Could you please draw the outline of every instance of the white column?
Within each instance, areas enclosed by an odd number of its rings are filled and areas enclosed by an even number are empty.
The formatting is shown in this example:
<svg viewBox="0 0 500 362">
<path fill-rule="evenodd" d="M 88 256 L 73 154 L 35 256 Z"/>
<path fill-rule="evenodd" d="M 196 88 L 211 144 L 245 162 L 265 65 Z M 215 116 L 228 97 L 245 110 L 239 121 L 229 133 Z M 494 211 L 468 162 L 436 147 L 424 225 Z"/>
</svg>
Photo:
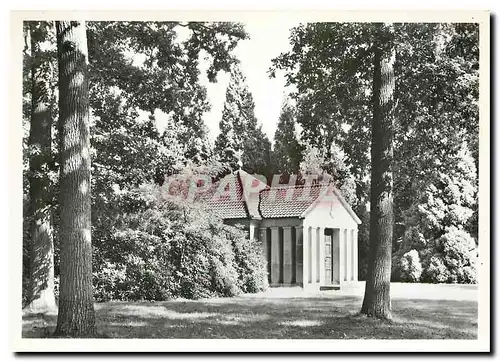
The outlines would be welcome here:
<svg viewBox="0 0 500 362">
<path fill-rule="evenodd" d="M 353 279 L 354 281 L 358 281 L 358 257 L 359 259 L 358 252 L 358 233 L 357 229 L 354 229 L 353 246 Z"/>
<path fill-rule="evenodd" d="M 254 239 L 255 233 L 255 225 L 250 220 L 249 225 L 249 236 L 250 240 Z"/>
<path fill-rule="evenodd" d="M 348 281 L 352 280 L 352 238 L 351 229 L 347 229 L 346 234 L 346 264 L 347 268 L 346 269 L 346 280 Z"/>
<path fill-rule="evenodd" d="M 348 279 L 348 270 L 349 260 L 347 256 L 348 250 L 348 234 L 347 229 L 344 229 L 344 248 L 345 246 L 344 253 L 344 280 L 347 281 Z"/>
<path fill-rule="evenodd" d="M 339 271 L 339 281 L 341 285 L 344 280 L 344 276 L 345 278 L 344 272 L 344 268 L 345 256 L 344 258 L 345 248 L 344 233 L 344 229 L 339 229 L 339 251 L 338 255 Z"/>
<path fill-rule="evenodd" d="M 317 229 L 310 228 L 311 238 L 310 237 L 311 253 L 311 259 L 310 257 L 311 263 L 312 263 L 310 268 L 311 272 L 311 282 L 316 284 L 317 280 L 317 249 Z"/>
<path fill-rule="evenodd" d="M 320 285 L 324 285 L 325 283 L 325 243 L 324 228 L 320 227 L 317 228 L 318 236 L 318 246 L 319 250 L 318 255 L 319 280 Z"/>
</svg>

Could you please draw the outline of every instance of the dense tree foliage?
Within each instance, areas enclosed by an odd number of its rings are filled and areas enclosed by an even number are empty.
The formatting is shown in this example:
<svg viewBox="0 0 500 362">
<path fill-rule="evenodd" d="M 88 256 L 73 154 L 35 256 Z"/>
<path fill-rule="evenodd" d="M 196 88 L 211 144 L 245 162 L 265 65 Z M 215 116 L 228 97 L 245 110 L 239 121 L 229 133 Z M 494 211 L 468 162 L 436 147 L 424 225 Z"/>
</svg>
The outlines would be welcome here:
<svg viewBox="0 0 500 362">
<path fill-rule="evenodd" d="M 54 57 L 53 50 L 48 46 L 53 35 L 50 24 L 46 22 L 30 22 L 25 25 L 25 37 L 26 41 L 25 66 L 27 73 L 25 77 L 28 81 L 24 84 L 30 96 L 30 107 L 25 117 L 30 119 L 29 126 L 29 133 L 25 155 L 29 162 L 29 169 L 25 171 L 26 178 L 29 182 L 29 194 L 26 210 L 26 234 L 22 241 L 27 252 L 26 265 L 30 266 L 24 271 L 25 277 L 29 275 L 29 281 L 25 282 L 29 288 L 25 293 L 25 299 L 23 303 L 30 312 L 35 313 L 55 311 L 56 307 L 54 292 L 54 252 L 52 218 L 53 204 L 54 170 L 54 158 L 52 154 L 52 135 L 54 114 L 54 95 L 52 82 L 54 67 L 53 61 Z"/>
<path fill-rule="evenodd" d="M 200 163 L 210 158 L 212 153 L 208 140 L 208 131 L 202 120 L 203 113 L 209 109 L 206 90 L 200 83 L 199 58 L 204 55 L 210 59 L 207 75 L 213 82 L 218 71 L 228 71 L 235 60 L 231 53 L 237 41 L 246 37 L 242 27 L 235 23 L 202 23 L 112 22 L 96 22 L 89 25 L 90 66 L 92 81 L 91 96 L 94 122 L 92 132 L 93 155 L 95 159 L 93 171 L 93 231 L 95 247 L 94 271 L 101 276 L 102 267 L 109 264 L 110 249 L 116 241 L 113 235 L 120 228 L 117 223 L 122 213 L 135 214 L 145 212 L 145 205 L 137 197 L 136 188 L 145 183 L 163 184 L 165 176 L 181 171 L 188 162 Z M 184 40 L 180 39 L 180 30 L 187 32 Z"/>
<path fill-rule="evenodd" d="M 117 259 L 115 244 L 118 235 L 125 235 L 124 218 L 135 220 L 144 216 L 149 207 L 137 193 L 138 186 L 145 184 L 163 184 L 165 177 L 184 169 L 188 165 L 203 164 L 213 157 L 207 129 L 202 119 L 203 113 L 209 110 L 206 91 L 200 82 L 199 59 L 208 59 L 207 77 L 214 82 L 219 71 L 229 71 L 236 60 L 232 53 L 238 41 L 247 37 L 241 25 L 236 23 L 122 22 L 89 22 L 87 28 L 89 62 L 88 66 L 92 171 L 92 229 L 94 285 L 101 285 L 107 269 L 125 265 L 112 263 Z M 248 278 L 261 271 L 258 259 L 252 258 L 250 249 L 255 246 L 242 245 L 238 232 L 229 227 L 220 233 L 219 243 L 229 244 L 235 264 L 230 267 L 237 270 L 234 291 L 256 290 L 260 288 L 257 276 L 254 281 L 240 282 L 241 278 L 246 278 L 240 270 L 245 270 Z M 25 61 L 25 104 L 29 105 L 31 94 L 29 71 L 29 64 Z M 161 216 L 164 222 L 173 222 L 176 213 L 162 209 Z M 56 253 L 56 274 L 59 274 L 59 233 L 55 233 Z M 58 81 L 57 76 L 49 75 L 47 81 L 53 91 Z M 53 220 L 57 230 L 60 220 L 60 211 L 57 206 Z M 57 58 L 52 50 L 50 64 L 57 64 Z M 30 116 L 30 108 L 25 106 L 25 123 Z M 26 264 L 29 262 L 29 243 L 26 243 Z M 191 242 L 186 231 L 178 236 Z M 55 50 L 54 36 L 47 43 Z M 52 196 L 56 198 L 60 188 L 56 185 Z M 25 152 L 25 175 L 29 158 Z M 240 247 L 250 254 L 239 255 Z M 256 129 L 256 137 L 263 137 L 263 133 Z M 53 23 L 46 24 L 54 34 Z M 52 151 L 57 155 L 61 148 L 55 147 Z M 26 240 L 32 238 L 26 227 Z M 53 112 L 57 114 L 58 107 L 54 103 Z M 196 253 L 204 250 L 192 249 Z M 56 278 L 56 292 L 59 284 Z M 136 293 L 135 298 L 142 298 Z"/>
<path fill-rule="evenodd" d="M 408 281 L 404 269 L 400 264 L 402 256 L 410 251 L 418 254 L 421 264 L 422 276 L 413 281 L 474 283 L 476 271 L 477 233 L 474 238 L 474 218 L 477 190 L 476 170 L 474 160 L 464 144 L 457 153 L 448 155 L 450 160 L 454 158 L 455 165 L 448 171 L 436 170 L 430 175 L 428 184 L 422 184 L 415 202 L 405 212 L 403 216 L 406 228 L 401 240 L 401 245 L 393 257 L 395 265 L 393 272 L 393 280 Z M 443 258 L 440 240 L 449 240 L 453 243 L 463 243 L 457 247 L 464 248 L 463 257 L 456 263 L 451 262 L 441 263 L 438 269 L 435 264 Z M 467 277 L 462 276 L 463 268 L 467 268 Z"/>
<path fill-rule="evenodd" d="M 400 251 L 399 257 L 408 251 L 401 241 L 413 225 L 407 222 L 408 214 L 423 204 L 422 192 L 433 184 L 440 193 L 445 191 L 446 183 L 439 182 L 436 178 L 449 177 L 460 170 L 455 156 L 465 143 L 478 168 L 478 24 L 410 24 L 393 24 L 396 59 L 394 66 L 395 75 L 394 190 L 395 214 L 394 251 Z M 322 144 L 336 143 L 345 153 L 348 164 L 355 178 L 357 201 L 354 209 L 363 216 L 369 193 L 369 158 L 371 107 L 372 100 L 371 79 L 373 69 L 371 53 L 373 24 L 341 23 L 311 23 L 292 28 L 290 36 L 291 50 L 278 56 L 273 62 L 270 74 L 283 70 L 288 83 L 297 90 L 292 94 L 297 103 L 297 121 L 302 127 L 301 137 L 320 149 Z M 477 239 L 477 171 L 475 177 L 468 172 L 460 182 L 466 182 L 473 195 L 469 202 L 459 201 L 462 215 L 473 215 L 466 220 L 462 217 L 460 226 Z M 365 222 L 359 229 L 360 255 L 367 244 L 367 231 Z M 429 242 L 442 235 L 445 224 L 434 225 L 434 234 L 426 236 Z M 454 208 L 455 201 L 448 197 L 445 208 Z M 364 261 L 360 259 L 360 277 L 364 275 Z"/>
<path fill-rule="evenodd" d="M 222 114 L 222 118 L 219 124 L 220 133 L 217 138 L 215 144 L 215 153 L 220 161 L 225 164 L 228 170 L 236 170 L 241 165 L 244 170 L 250 173 L 261 174 L 268 176 L 271 172 L 270 168 L 271 162 L 271 145 L 269 140 L 262 130 L 262 125 L 258 123 L 254 113 L 255 106 L 252 95 L 246 83 L 246 79 L 238 65 L 232 67 L 230 79 L 226 92 L 226 97 Z"/>
<path fill-rule="evenodd" d="M 235 60 L 231 54 L 238 40 L 247 37 L 240 24 L 232 23 L 189 23 L 183 24 L 175 22 L 96 22 L 89 25 L 89 45 L 91 84 L 91 98 L 94 120 L 92 132 L 94 153 L 98 163 L 94 169 L 96 191 L 102 202 L 112 198 L 117 186 L 123 194 L 128 187 L 134 188 L 145 182 L 162 183 L 165 175 L 173 173 L 189 161 L 200 162 L 210 157 L 211 151 L 209 147 L 206 128 L 201 117 L 209 108 L 205 89 L 199 82 L 200 72 L 198 68 L 199 57 L 203 54 L 211 59 L 207 74 L 212 81 L 219 70 L 227 71 Z M 189 32 L 185 40 L 179 39 L 179 28 Z M 159 126 L 159 117 L 162 121 L 163 130 Z"/>
<path fill-rule="evenodd" d="M 164 190 L 156 185 L 147 185 L 136 190 L 136 199 L 144 203 L 143 211 L 120 215 L 107 248 L 100 250 L 100 259 L 103 266 L 95 272 L 96 299 L 101 300 L 117 299 L 124 300 L 165 300 L 173 297 L 196 298 L 220 296 L 232 296 L 245 292 L 258 292 L 266 287 L 267 277 L 261 247 L 249 239 L 242 230 L 225 225 L 201 204 L 186 202 L 184 196 L 172 190 Z"/>
<path fill-rule="evenodd" d="M 296 129 L 296 119 L 295 110 L 288 99 L 286 99 L 283 104 L 274 137 L 273 155 L 274 167 L 275 172 L 291 174 L 298 174 L 300 163 L 302 159 L 302 146 L 299 140 Z"/>
<path fill-rule="evenodd" d="M 290 95 L 296 100 L 297 120 L 302 129 L 300 136 L 302 140 L 317 148 L 325 158 L 331 158 L 333 143 L 345 153 L 345 158 L 356 185 L 356 197 L 353 207 L 358 214 L 364 214 L 368 200 L 370 140 L 371 134 L 371 64 L 367 45 L 362 33 L 366 30 L 363 24 L 322 23 L 302 24 L 292 29 L 290 35 L 292 50 L 279 56 L 273 60 L 273 66 L 270 71 L 271 77 L 279 70 L 285 71 L 286 82 L 297 90 Z M 361 256 L 366 256 L 363 252 L 368 244 L 368 222 L 360 225 L 358 237 Z M 361 259 L 358 265 L 360 278 L 366 278 L 366 259 Z"/>
<path fill-rule="evenodd" d="M 275 58 L 269 75 L 284 70 L 293 100 L 284 101 L 272 147 L 254 113 L 254 101 L 233 50 L 247 36 L 241 24 L 212 22 L 91 22 L 87 23 L 88 67 L 88 95 L 90 136 L 93 282 L 97 299 L 157 299 L 232 295 L 265 289 L 265 270 L 259 249 L 237 228 L 226 226 L 201 206 L 179 198 L 164 197 L 164 188 L 175 174 L 185 177 L 202 172 L 214 180 L 240 166 L 249 173 L 265 174 L 269 181 L 274 173 L 299 173 L 299 181 L 309 174 L 321 175 L 320 182 L 333 182 L 364 223 L 359 228 L 359 277 L 366 278 L 369 252 L 369 219 L 378 204 L 370 185 L 374 179 L 373 172 L 385 173 L 379 179 L 391 185 L 387 172 L 393 172 L 394 228 L 392 239 L 392 280 L 415 282 L 475 283 L 478 247 L 478 89 L 479 69 L 478 28 L 476 24 L 429 24 L 309 23 L 292 28 L 290 35 L 291 50 Z M 23 65 L 24 184 L 23 281 L 24 302 L 33 300 L 37 280 L 51 289 L 51 273 L 55 273 L 55 289 L 59 288 L 61 234 L 59 230 L 66 212 L 60 210 L 59 197 L 67 197 L 67 185 L 61 187 L 56 173 L 64 150 L 55 140 L 63 136 L 56 127 L 59 111 L 56 42 L 54 23 L 34 22 L 25 24 L 26 46 Z M 390 168 L 383 165 L 371 154 L 372 134 L 373 106 L 377 96 L 373 78 L 378 63 L 374 61 L 374 44 L 385 54 L 395 51 L 392 115 L 394 153 Z M 203 118 L 210 107 L 200 68 L 201 59 L 208 62 L 206 76 L 214 83 L 220 70 L 231 73 L 215 148 L 211 145 Z M 50 238 L 39 238 L 41 230 L 53 230 L 53 250 L 41 255 L 40 240 L 50 245 Z M 53 260 L 56 268 L 44 262 L 44 273 L 37 273 L 37 261 Z M 42 118 L 53 123 L 43 129 Z"/>
<path fill-rule="evenodd" d="M 336 144 L 331 144 L 330 158 L 326 158 L 320 150 L 306 142 L 301 142 L 301 147 L 303 147 L 303 151 L 301 156 L 302 160 L 299 166 L 299 183 L 305 182 L 309 175 L 313 176 L 316 182 L 331 184 L 340 190 L 345 200 L 351 205 L 355 205 L 356 201 L 355 184 L 354 178 L 345 162 L 345 156 L 342 150 Z"/>
</svg>

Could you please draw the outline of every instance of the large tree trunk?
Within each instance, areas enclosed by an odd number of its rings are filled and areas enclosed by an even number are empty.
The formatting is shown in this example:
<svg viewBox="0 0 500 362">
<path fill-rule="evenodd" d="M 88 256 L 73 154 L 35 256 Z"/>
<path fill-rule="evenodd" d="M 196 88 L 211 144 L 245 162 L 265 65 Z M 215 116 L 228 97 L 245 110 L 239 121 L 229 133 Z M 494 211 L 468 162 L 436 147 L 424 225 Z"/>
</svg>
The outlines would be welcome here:
<svg viewBox="0 0 500 362">
<path fill-rule="evenodd" d="M 393 66 L 395 58 L 395 51 L 382 51 L 379 47 L 375 47 L 374 62 L 373 93 L 373 107 L 371 161 L 372 169 L 371 173 L 370 232 L 370 242 L 368 260 L 368 272 L 365 293 L 361 313 L 380 318 L 391 318 L 390 284 L 393 229 L 394 220 L 393 211 L 393 178 L 392 171 L 393 149 L 394 93 L 395 83 Z"/>
<path fill-rule="evenodd" d="M 93 302 L 92 274 L 91 224 L 90 167 L 89 109 L 88 86 L 88 62 L 85 23 L 72 21 L 56 22 L 59 69 L 59 124 L 61 161 L 60 166 L 60 234 L 61 241 L 59 310 L 55 334 L 76 337 L 92 337 L 95 333 L 95 314 Z"/>
<path fill-rule="evenodd" d="M 31 61 L 31 89 L 32 101 L 30 129 L 28 147 L 30 152 L 28 180 L 29 184 L 31 236 L 30 255 L 30 280 L 25 310 L 32 313 L 41 313 L 52 312 L 57 309 L 54 293 L 54 252 L 51 220 L 50 216 L 52 195 L 50 181 L 48 172 L 51 164 L 51 135 L 52 119 L 50 109 L 50 102 L 48 82 L 50 75 L 45 69 L 47 64 L 50 60 L 46 58 L 40 49 L 40 43 L 45 40 L 45 31 L 43 24 L 31 22 L 30 27 Z"/>
</svg>

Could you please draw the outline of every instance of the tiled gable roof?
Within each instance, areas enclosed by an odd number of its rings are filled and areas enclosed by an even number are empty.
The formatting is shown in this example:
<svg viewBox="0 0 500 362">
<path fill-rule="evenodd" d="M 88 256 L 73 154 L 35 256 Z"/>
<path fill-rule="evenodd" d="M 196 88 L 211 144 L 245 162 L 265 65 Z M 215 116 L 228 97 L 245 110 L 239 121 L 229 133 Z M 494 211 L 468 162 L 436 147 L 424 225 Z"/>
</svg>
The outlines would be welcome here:
<svg viewBox="0 0 500 362">
<path fill-rule="evenodd" d="M 308 212 L 316 207 L 321 200 L 328 202 L 324 205 L 331 205 L 328 201 L 333 197 L 342 205 L 358 224 L 362 223 L 335 187 L 322 184 L 287 186 L 269 188 L 268 185 L 242 170 L 238 170 L 226 176 L 208 190 L 203 197 L 209 208 L 219 217 L 223 219 L 248 219 L 296 217 L 304 217 Z"/>
<path fill-rule="evenodd" d="M 259 180 L 242 170 L 238 170 L 222 178 L 213 189 L 208 198 L 208 204 L 215 214 L 223 219 L 257 218 L 261 218 L 258 210 L 259 198 L 259 192 L 264 189 L 269 188 L 265 183 Z"/>
<path fill-rule="evenodd" d="M 317 200 L 322 193 L 326 191 L 328 185 L 314 184 L 316 185 L 304 186 L 292 186 L 278 187 L 265 190 L 260 193 L 259 211 L 263 218 L 297 217 L 299 217 Z"/>
</svg>

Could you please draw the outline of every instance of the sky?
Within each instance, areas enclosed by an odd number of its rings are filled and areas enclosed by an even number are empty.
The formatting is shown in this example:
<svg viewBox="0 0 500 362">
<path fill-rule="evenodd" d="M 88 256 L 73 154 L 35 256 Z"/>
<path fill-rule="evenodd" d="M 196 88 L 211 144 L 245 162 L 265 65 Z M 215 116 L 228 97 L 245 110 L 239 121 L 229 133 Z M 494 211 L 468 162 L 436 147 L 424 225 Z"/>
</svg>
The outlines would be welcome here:
<svg viewBox="0 0 500 362">
<path fill-rule="evenodd" d="M 246 31 L 250 34 L 250 39 L 241 41 L 235 49 L 234 53 L 241 62 L 241 69 L 247 80 L 247 84 L 253 96 L 255 104 L 255 114 L 258 121 L 263 126 L 263 130 L 272 142 L 278 120 L 282 103 L 285 95 L 285 80 L 282 72 L 277 72 L 276 78 L 270 79 L 267 72 L 271 64 L 271 60 L 281 53 L 289 50 L 290 46 L 288 42 L 289 29 L 299 24 L 284 19 L 277 22 L 270 19 L 263 19 L 244 23 Z M 212 110 L 204 115 L 204 120 L 210 131 L 210 138 L 214 141 L 219 132 L 218 124 L 221 119 L 225 97 L 225 93 L 230 75 L 221 71 L 218 75 L 216 84 L 210 83 L 204 76 L 202 82 L 207 88 L 209 100 L 212 106 Z"/>
<path fill-rule="evenodd" d="M 255 105 L 255 115 L 258 122 L 269 139 L 273 143 L 274 135 L 280 114 L 282 103 L 291 88 L 285 86 L 284 72 L 277 71 L 275 78 L 269 78 L 268 71 L 271 65 L 271 60 L 291 48 L 288 38 L 291 29 L 299 24 L 296 19 L 288 19 L 284 17 L 267 16 L 260 19 L 243 22 L 244 26 L 250 38 L 239 42 L 233 53 L 240 61 L 240 65 L 242 72 L 246 78 L 246 82 L 253 97 Z M 203 119 L 209 130 L 209 138 L 213 143 L 219 133 L 219 123 L 221 119 L 224 105 L 226 89 L 229 81 L 229 73 L 221 71 L 217 74 L 217 83 L 209 83 L 206 73 L 209 63 L 201 57 L 200 62 L 200 83 L 207 88 L 207 96 L 212 109 L 204 114 Z M 169 118 L 168 115 L 157 109 L 154 113 L 158 129 L 162 131 Z M 144 55 L 130 52 L 128 55 L 136 66 L 142 65 L 145 59 Z M 178 33 L 177 41 L 181 42 L 189 37 L 189 30 L 183 27 L 179 27 L 175 29 Z M 148 113 L 144 111 L 139 111 L 139 117 L 144 120 L 148 118 Z"/>
</svg>

